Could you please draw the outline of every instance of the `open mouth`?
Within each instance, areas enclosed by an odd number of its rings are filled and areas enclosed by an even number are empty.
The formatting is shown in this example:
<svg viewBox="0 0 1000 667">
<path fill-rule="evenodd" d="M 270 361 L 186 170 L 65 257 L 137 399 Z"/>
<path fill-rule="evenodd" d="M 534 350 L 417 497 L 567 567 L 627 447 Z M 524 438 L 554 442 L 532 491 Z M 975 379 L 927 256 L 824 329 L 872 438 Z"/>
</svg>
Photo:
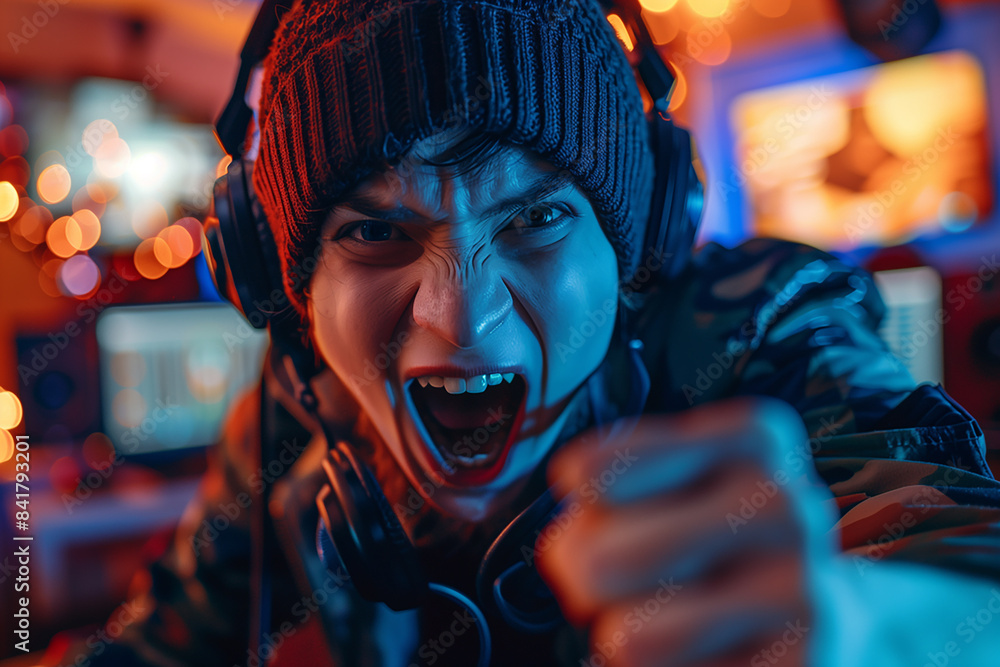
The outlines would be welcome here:
<svg viewBox="0 0 1000 667">
<path fill-rule="evenodd" d="M 447 473 L 467 476 L 491 478 L 501 469 L 523 417 L 526 388 L 524 377 L 515 373 L 493 373 L 462 378 L 426 375 L 411 379 L 408 383 L 406 393 L 411 410 L 424 438 L 437 452 Z"/>
</svg>

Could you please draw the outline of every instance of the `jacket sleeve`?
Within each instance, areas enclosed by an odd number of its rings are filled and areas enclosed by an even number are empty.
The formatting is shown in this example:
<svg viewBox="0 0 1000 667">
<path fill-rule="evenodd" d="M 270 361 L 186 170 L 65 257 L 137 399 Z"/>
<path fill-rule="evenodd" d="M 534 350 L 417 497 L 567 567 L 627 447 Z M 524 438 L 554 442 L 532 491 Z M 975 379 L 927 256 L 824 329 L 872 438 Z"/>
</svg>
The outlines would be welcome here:
<svg viewBox="0 0 1000 667">
<path fill-rule="evenodd" d="M 110 621 L 103 633 L 69 649 L 58 664 L 73 665 L 86 655 L 91 666 L 194 667 L 245 664 L 249 629 L 251 550 L 251 529 L 253 506 L 265 475 L 258 467 L 260 389 L 248 392 L 231 411 L 220 443 L 210 452 L 209 465 L 197 493 L 183 515 L 169 548 L 139 578 L 142 590 L 111 616 L 129 624 L 113 626 Z M 291 582 L 276 581 L 273 586 L 276 597 L 296 589 Z M 279 563 L 282 556 L 276 546 L 272 557 Z M 285 441 L 286 447 L 301 442 L 297 437 Z M 275 603 L 276 609 L 287 608 L 291 605 Z M 277 573 L 287 572 L 287 568 L 275 567 Z"/>
<path fill-rule="evenodd" d="M 1000 580 L 1000 488 L 985 460 L 985 438 L 976 421 L 937 385 L 916 386 L 905 367 L 888 350 L 876 330 L 886 310 L 870 275 L 810 246 L 768 239 L 756 239 L 731 250 L 711 243 L 700 251 L 678 283 L 661 292 L 663 307 L 648 309 L 650 319 L 661 319 L 659 330 L 670 332 L 663 344 L 647 348 L 657 368 L 667 368 L 669 387 L 652 397 L 667 412 L 729 396 L 752 394 L 778 397 L 796 408 L 806 425 L 815 467 L 833 493 L 841 517 L 837 525 L 843 549 L 861 570 L 883 559 L 905 560 Z"/>
</svg>

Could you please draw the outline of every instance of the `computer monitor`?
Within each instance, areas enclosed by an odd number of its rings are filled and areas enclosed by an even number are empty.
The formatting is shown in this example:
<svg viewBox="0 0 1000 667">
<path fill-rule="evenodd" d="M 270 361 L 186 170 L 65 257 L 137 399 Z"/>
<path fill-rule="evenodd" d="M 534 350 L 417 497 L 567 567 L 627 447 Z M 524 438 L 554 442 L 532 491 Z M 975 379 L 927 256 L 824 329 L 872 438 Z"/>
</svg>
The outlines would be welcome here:
<svg viewBox="0 0 1000 667">
<path fill-rule="evenodd" d="M 830 250 L 851 250 L 858 247 L 896 245 L 921 236 L 962 231 L 987 218 L 995 205 L 988 133 L 988 103 L 982 67 L 973 54 L 960 50 L 951 50 L 747 92 L 735 98 L 730 110 L 738 180 L 749 207 L 749 235 L 787 238 Z"/>
<path fill-rule="evenodd" d="M 104 429 L 121 455 L 136 455 L 210 445 L 218 440 L 224 417 L 233 399 L 259 380 L 262 362 L 268 341 L 267 335 L 250 327 L 231 305 L 212 303 L 187 303 L 183 304 L 130 306 L 109 308 L 98 318 L 97 327 Z"/>
</svg>

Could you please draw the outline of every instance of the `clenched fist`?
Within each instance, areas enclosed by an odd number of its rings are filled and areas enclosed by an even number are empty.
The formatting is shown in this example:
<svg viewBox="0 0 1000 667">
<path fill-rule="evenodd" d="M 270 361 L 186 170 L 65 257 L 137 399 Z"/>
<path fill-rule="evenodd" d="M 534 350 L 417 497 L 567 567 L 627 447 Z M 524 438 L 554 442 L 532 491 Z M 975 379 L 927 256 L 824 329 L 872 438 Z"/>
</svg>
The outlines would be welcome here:
<svg viewBox="0 0 1000 667">
<path fill-rule="evenodd" d="M 547 530 L 536 545 L 539 570 L 554 592 L 567 618 L 576 625 L 589 628 L 592 652 L 589 666 L 701 665 L 757 667 L 807 665 L 815 607 L 810 592 L 812 575 L 830 566 L 836 555 L 829 529 L 836 523 L 829 492 L 815 475 L 804 425 L 791 407 L 776 400 L 743 398 L 716 403 L 675 416 L 648 415 L 614 424 L 616 432 L 592 430 L 573 439 L 555 456 L 549 468 L 550 484 L 566 498 L 563 513 L 555 519 L 560 531 Z"/>
</svg>

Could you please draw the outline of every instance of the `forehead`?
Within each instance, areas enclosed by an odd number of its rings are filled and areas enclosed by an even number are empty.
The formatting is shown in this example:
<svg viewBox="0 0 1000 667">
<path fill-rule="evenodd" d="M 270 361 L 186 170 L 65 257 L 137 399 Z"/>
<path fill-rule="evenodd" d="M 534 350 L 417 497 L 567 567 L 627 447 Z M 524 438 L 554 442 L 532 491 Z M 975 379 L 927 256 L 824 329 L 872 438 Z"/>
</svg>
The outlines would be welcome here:
<svg viewBox="0 0 1000 667">
<path fill-rule="evenodd" d="M 515 145 L 501 144 L 485 153 L 481 151 L 455 155 L 462 137 L 436 135 L 418 142 L 403 158 L 399 164 L 378 172 L 364 180 L 341 200 L 340 205 L 348 205 L 357 195 L 385 205 L 398 202 L 443 214 L 446 207 L 480 208 L 501 198 L 527 191 L 541 179 L 561 174 L 555 166 L 531 152 Z M 563 172 L 568 181 L 572 178 Z"/>
</svg>

